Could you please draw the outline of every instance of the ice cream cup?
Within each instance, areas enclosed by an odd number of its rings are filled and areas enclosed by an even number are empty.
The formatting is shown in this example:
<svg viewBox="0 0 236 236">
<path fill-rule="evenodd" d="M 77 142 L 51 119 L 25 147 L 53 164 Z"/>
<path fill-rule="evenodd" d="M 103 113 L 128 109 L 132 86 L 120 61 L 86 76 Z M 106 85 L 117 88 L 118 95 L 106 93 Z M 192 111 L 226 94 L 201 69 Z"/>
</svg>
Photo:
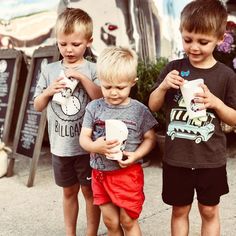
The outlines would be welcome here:
<svg viewBox="0 0 236 236">
<path fill-rule="evenodd" d="M 187 112 L 189 116 L 190 119 L 202 117 L 206 116 L 206 109 L 201 110 L 199 109 L 203 106 L 202 105 L 201 103 L 197 103 L 193 100 L 196 98 L 196 93 L 202 93 L 203 91 L 203 90 L 199 85 L 204 83 L 204 80 L 200 78 L 198 79 L 197 79 L 189 81 L 185 80 L 184 84 L 180 87 L 181 92 L 186 106 Z"/>
<path fill-rule="evenodd" d="M 109 120 L 105 120 L 105 124 L 106 140 L 118 140 L 120 144 L 113 148 L 112 150 L 118 152 L 108 155 L 110 156 L 105 156 L 109 159 L 114 160 L 121 160 L 123 155 L 122 151 L 124 150 L 126 142 L 128 135 L 128 129 L 125 123 L 120 120 L 112 119 L 107 119 Z"/>
<path fill-rule="evenodd" d="M 61 105 L 65 105 L 67 100 L 66 98 L 70 97 L 74 91 L 78 83 L 78 80 L 71 78 L 67 78 L 65 75 L 64 71 L 62 70 L 60 73 L 59 77 L 63 77 L 62 81 L 65 83 L 66 83 L 66 87 L 60 92 L 53 95 L 52 101 L 57 103 Z"/>
</svg>

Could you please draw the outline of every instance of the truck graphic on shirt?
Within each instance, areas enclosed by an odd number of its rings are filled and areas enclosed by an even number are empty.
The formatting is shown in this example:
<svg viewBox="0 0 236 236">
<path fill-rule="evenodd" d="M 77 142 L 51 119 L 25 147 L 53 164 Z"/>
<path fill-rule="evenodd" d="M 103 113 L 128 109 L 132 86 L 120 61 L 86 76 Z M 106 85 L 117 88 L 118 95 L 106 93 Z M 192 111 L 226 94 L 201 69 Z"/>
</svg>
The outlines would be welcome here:
<svg viewBox="0 0 236 236">
<path fill-rule="evenodd" d="M 215 125 L 211 123 L 215 116 L 213 113 L 207 112 L 206 116 L 201 118 L 189 119 L 189 117 L 187 113 L 186 108 L 175 108 L 171 110 L 170 119 L 170 123 L 168 127 L 167 134 L 173 140 L 176 138 L 182 138 L 192 140 L 194 140 L 197 144 L 203 141 L 207 141 L 214 133 Z"/>
</svg>

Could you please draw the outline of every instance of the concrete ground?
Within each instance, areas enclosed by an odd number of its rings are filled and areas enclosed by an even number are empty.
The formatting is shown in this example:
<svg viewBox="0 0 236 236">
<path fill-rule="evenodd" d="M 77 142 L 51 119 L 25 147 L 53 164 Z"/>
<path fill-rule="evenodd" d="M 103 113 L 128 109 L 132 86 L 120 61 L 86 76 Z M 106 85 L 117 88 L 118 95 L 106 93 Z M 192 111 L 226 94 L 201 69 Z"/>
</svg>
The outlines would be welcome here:
<svg viewBox="0 0 236 236">
<path fill-rule="evenodd" d="M 62 204 L 62 193 L 60 188 L 56 186 L 54 182 L 49 152 L 47 148 L 43 148 L 39 161 L 33 187 L 28 188 L 26 185 L 29 177 L 30 159 L 17 159 L 14 168 L 15 173 L 13 177 L 4 177 L 0 178 L 0 236 L 65 236 L 63 219 Z M 171 207 L 163 203 L 161 197 L 161 188 L 162 184 L 161 177 L 162 170 L 159 165 L 160 164 L 153 156 L 151 166 L 144 168 L 145 176 L 145 192 L 146 198 L 142 213 L 139 220 L 141 227 L 144 236 L 166 236 L 170 235 L 170 223 Z M 234 135 L 233 140 L 229 143 L 228 152 L 228 166 L 227 164 L 230 193 L 221 198 L 221 218 L 222 236 L 232 236 L 236 235 L 236 180 L 236 140 Z M 200 220 L 197 208 L 197 203 L 195 200 L 191 213 L 190 219 L 191 225 L 190 232 L 190 236 L 196 236 L 200 235 Z M 86 223 L 85 217 L 84 200 L 80 194 L 80 199 L 81 209 L 78 221 L 78 236 L 84 236 Z M 99 236 L 106 235 L 106 230 L 102 222 L 99 229 Z"/>
</svg>

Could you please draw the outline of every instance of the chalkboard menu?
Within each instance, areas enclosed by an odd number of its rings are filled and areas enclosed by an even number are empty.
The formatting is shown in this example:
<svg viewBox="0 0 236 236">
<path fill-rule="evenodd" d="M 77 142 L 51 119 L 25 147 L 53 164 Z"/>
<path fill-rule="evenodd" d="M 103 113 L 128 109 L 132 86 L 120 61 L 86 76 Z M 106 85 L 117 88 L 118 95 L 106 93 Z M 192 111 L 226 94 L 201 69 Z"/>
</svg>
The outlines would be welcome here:
<svg viewBox="0 0 236 236">
<path fill-rule="evenodd" d="M 12 123 L 13 112 L 16 98 L 17 91 L 20 74 L 23 55 L 21 52 L 13 49 L 2 49 L 0 52 L 0 141 L 6 142 L 7 144 L 9 140 L 10 130 Z"/>
<path fill-rule="evenodd" d="M 36 141 L 38 136 L 39 128 L 42 128 L 43 131 L 45 122 L 44 121 L 42 125 L 41 118 L 41 112 L 39 112 L 35 111 L 33 103 L 33 98 L 37 81 L 39 77 L 41 70 L 43 66 L 53 61 L 53 56 L 49 56 L 47 57 L 37 57 L 34 62 L 34 66 L 32 71 L 32 78 L 30 83 L 29 84 L 29 90 L 27 91 L 27 95 L 24 106 L 22 123 L 20 129 L 20 133 L 18 141 L 17 146 L 16 152 L 23 155 L 31 158 L 33 157 Z"/>
<path fill-rule="evenodd" d="M 42 143 L 44 135 L 46 123 L 46 111 L 40 112 L 35 111 L 33 104 L 33 98 L 37 82 L 39 78 L 41 71 L 45 65 L 51 62 L 58 60 L 60 55 L 58 50 L 56 46 L 45 46 L 47 47 L 42 47 L 36 50 L 33 55 L 31 60 L 30 67 L 25 86 L 23 98 L 20 111 L 19 119 L 17 125 L 13 146 L 13 150 L 14 156 L 21 156 L 25 157 L 32 158 L 31 165 L 30 175 L 29 179 L 28 186 L 32 186 L 35 173 L 36 167 L 41 150 Z"/>
</svg>

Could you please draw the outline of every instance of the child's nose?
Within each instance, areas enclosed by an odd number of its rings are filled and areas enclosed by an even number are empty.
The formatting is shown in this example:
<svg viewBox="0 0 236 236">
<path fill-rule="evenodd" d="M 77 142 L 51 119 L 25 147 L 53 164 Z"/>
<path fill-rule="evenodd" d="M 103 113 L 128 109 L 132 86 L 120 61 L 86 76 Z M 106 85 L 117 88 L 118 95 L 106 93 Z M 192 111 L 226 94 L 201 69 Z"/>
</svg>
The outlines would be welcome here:
<svg viewBox="0 0 236 236">
<path fill-rule="evenodd" d="M 191 50 L 198 50 L 198 46 L 197 43 L 192 43 L 190 47 Z"/>
<path fill-rule="evenodd" d="M 68 45 L 66 48 L 67 53 L 68 52 L 71 52 L 72 51 L 72 47 Z"/>
<path fill-rule="evenodd" d="M 111 95 L 116 95 L 117 94 L 117 90 L 115 89 L 111 89 Z"/>
</svg>

